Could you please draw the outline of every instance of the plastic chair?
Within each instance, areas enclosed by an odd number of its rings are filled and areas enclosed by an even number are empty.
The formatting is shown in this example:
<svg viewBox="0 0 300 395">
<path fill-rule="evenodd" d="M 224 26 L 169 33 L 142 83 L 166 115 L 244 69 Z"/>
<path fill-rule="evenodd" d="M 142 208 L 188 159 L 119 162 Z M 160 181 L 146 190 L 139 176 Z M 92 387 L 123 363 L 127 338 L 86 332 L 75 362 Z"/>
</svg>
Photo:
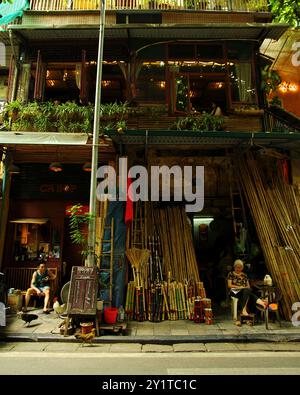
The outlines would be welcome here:
<svg viewBox="0 0 300 395">
<path fill-rule="evenodd" d="M 269 319 L 270 314 L 273 314 L 273 322 L 275 322 L 274 314 L 281 328 L 281 321 L 279 311 L 279 303 L 282 298 L 282 293 L 279 288 L 275 287 L 271 287 L 265 291 L 264 297 L 267 299 L 268 303 L 268 308 L 262 311 L 262 316 L 264 317 L 266 329 L 268 329 Z"/>
</svg>

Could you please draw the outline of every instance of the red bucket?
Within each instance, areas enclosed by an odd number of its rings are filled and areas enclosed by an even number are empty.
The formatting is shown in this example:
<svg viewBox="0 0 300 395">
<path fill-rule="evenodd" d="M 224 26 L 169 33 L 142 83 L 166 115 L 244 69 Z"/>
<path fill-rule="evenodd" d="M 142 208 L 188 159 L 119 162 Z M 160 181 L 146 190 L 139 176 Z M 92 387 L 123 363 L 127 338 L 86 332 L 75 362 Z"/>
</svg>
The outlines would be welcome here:
<svg viewBox="0 0 300 395">
<path fill-rule="evenodd" d="M 116 323 L 118 312 L 118 308 L 110 307 L 108 307 L 104 309 L 104 318 L 105 322 L 109 324 L 113 324 Z"/>
</svg>

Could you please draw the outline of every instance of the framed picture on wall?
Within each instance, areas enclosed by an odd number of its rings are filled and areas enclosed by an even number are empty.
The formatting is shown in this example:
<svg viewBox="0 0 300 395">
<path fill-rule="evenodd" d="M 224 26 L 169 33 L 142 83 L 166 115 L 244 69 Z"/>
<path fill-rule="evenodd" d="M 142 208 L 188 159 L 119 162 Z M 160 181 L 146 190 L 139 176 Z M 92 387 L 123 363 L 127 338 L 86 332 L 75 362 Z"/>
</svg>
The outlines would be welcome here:
<svg viewBox="0 0 300 395">
<path fill-rule="evenodd" d="M 53 248 L 53 252 L 52 254 L 53 258 L 58 259 L 60 258 L 60 244 L 54 244 Z"/>
<path fill-rule="evenodd" d="M 39 245 L 39 253 L 44 253 L 48 254 L 49 252 L 49 243 L 44 242 L 40 242 Z"/>
</svg>

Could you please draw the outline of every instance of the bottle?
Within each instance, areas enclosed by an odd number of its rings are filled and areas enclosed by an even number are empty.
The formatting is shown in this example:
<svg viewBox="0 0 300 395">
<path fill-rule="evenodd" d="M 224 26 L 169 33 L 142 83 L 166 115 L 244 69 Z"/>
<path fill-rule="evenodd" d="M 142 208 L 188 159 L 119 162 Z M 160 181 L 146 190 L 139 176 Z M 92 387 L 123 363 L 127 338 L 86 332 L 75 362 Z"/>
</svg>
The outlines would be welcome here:
<svg viewBox="0 0 300 395">
<path fill-rule="evenodd" d="M 123 322 L 125 318 L 125 311 L 122 305 L 121 304 L 118 310 L 118 320 L 119 322 Z"/>
</svg>

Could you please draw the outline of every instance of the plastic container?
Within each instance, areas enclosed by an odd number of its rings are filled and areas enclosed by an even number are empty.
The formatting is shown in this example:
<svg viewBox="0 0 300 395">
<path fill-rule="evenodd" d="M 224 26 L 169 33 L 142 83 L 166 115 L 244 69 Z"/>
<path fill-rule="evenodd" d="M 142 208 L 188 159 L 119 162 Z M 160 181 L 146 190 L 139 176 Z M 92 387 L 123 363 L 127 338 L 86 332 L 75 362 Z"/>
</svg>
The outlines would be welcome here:
<svg viewBox="0 0 300 395">
<path fill-rule="evenodd" d="M 91 332 L 93 328 L 93 322 L 89 322 L 85 323 L 81 323 L 81 325 L 80 323 L 81 329 L 82 334 L 87 334 Z"/>
<path fill-rule="evenodd" d="M 125 311 L 122 305 L 121 305 L 118 310 L 118 322 L 124 322 L 125 318 Z"/>
<path fill-rule="evenodd" d="M 118 312 L 118 308 L 112 307 L 108 307 L 104 309 L 104 319 L 105 323 L 112 324 L 116 323 Z"/>
</svg>

